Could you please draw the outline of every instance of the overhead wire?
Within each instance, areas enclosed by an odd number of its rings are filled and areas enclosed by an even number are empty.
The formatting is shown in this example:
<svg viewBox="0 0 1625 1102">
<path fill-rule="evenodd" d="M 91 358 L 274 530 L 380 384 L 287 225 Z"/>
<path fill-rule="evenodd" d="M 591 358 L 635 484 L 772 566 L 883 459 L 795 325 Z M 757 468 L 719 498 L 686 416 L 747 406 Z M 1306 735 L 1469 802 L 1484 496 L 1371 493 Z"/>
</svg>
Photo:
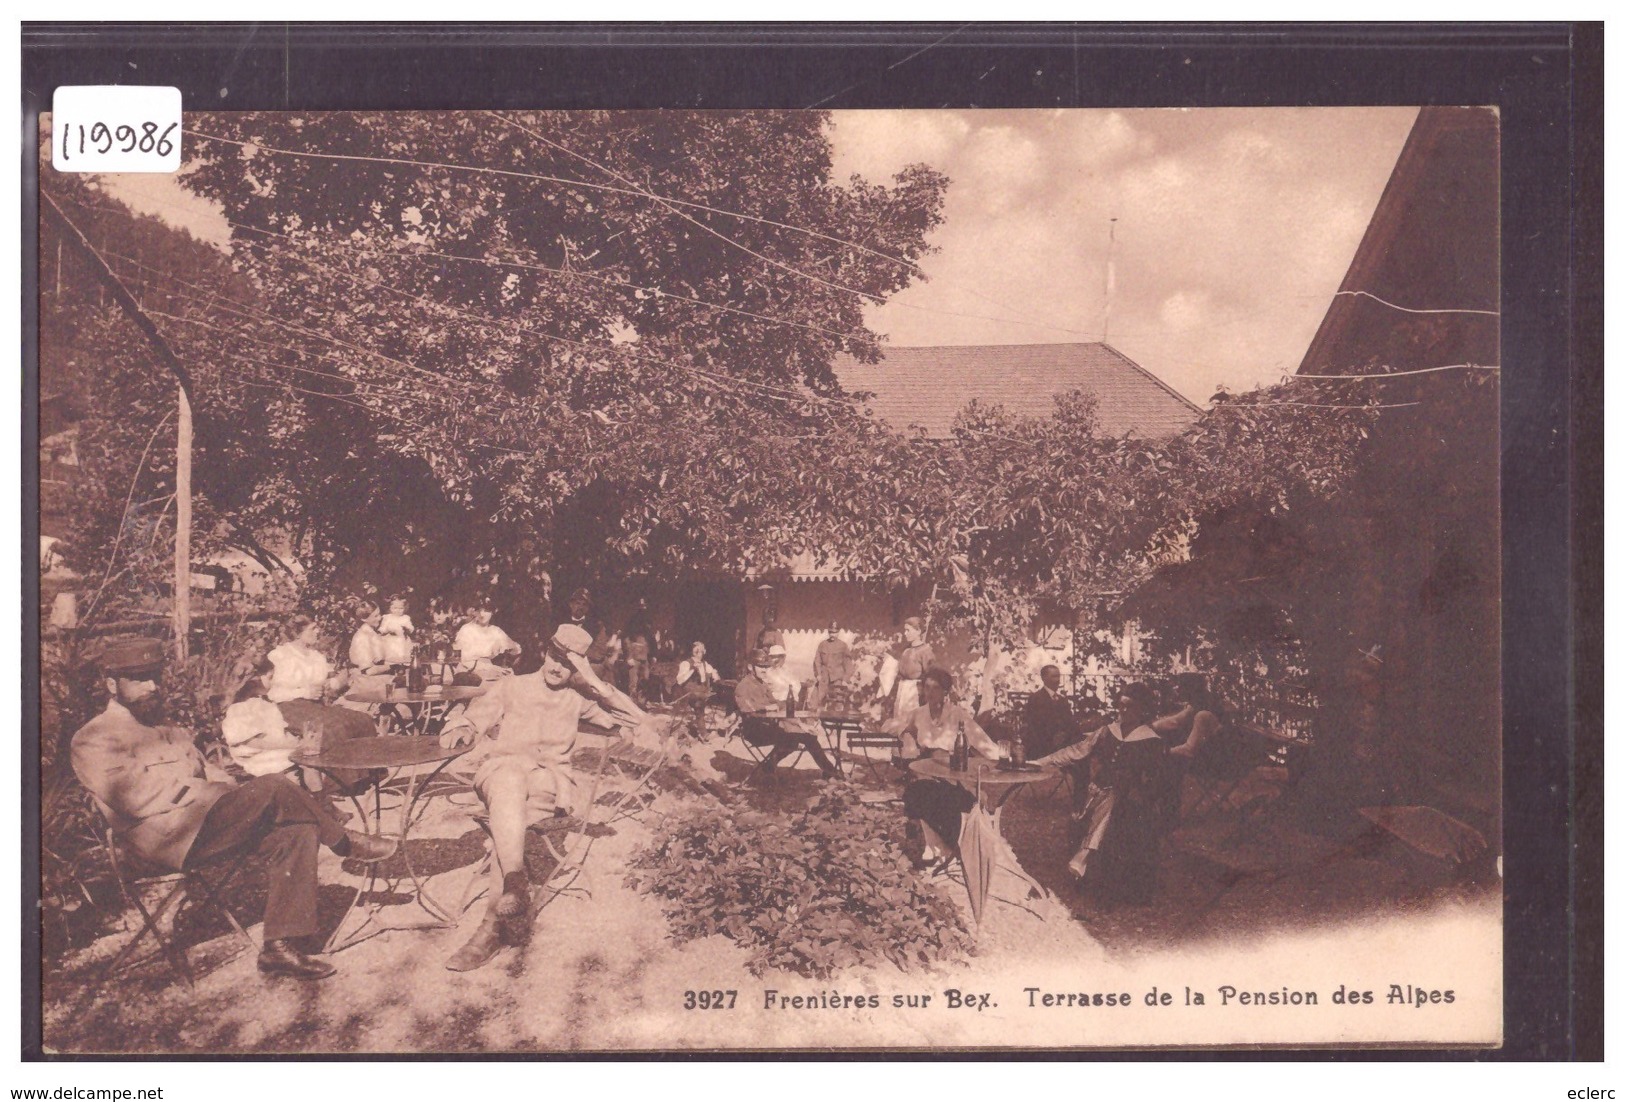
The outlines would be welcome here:
<svg viewBox="0 0 1625 1102">
<path fill-rule="evenodd" d="M 1363 373 L 1340 375 L 1312 374 L 1299 373 L 1285 376 L 1283 381 L 1306 380 L 1333 381 L 1353 381 L 1368 382 L 1454 370 L 1479 370 L 1499 372 L 1501 366 L 1472 363 L 1458 363 L 1424 368 L 1374 373 Z"/>
<path fill-rule="evenodd" d="M 192 136 L 260 152 L 310 159 L 344 162 L 375 163 L 486 174 L 584 188 L 647 199 L 661 203 L 702 230 L 774 266 L 836 290 L 882 305 L 882 296 L 822 279 L 755 251 L 676 208 L 684 207 L 769 225 L 801 233 L 863 252 L 905 267 L 924 278 L 924 269 L 914 262 L 854 242 L 787 223 L 658 194 L 635 186 L 617 187 L 579 179 L 484 166 L 400 158 L 293 150 L 186 129 Z M 1090 335 L 1083 331 L 1036 321 L 965 313 L 895 301 L 888 304 L 923 312 L 1039 327 L 1081 335 Z M 498 113 L 487 113 L 571 155 L 594 162 Z M 966 287 L 970 293 L 1005 310 L 1020 311 Z M 625 181 L 611 169 L 601 169 Z"/>
<path fill-rule="evenodd" d="M 756 251 L 688 214 L 660 197 L 644 189 L 634 192 L 659 203 L 688 222 L 727 244 L 772 266 L 824 287 L 877 303 L 885 301 L 879 294 L 835 283 L 804 271 L 777 259 Z M 529 128 L 495 112 L 488 113 L 542 142 L 579 158 L 608 174 L 627 183 L 631 183 L 612 170 L 580 154 L 575 153 Z"/>
<path fill-rule="evenodd" d="M 1388 308 L 1405 313 L 1422 315 L 1439 314 L 1451 314 L 1478 315 L 1500 317 L 1500 312 L 1496 310 L 1461 308 L 1415 308 L 1399 305 L 1364 290 L 1338 290 L 1333 297 L 1343 296 L 1364 297 L 1375 301 Z"/>
<path fill-rule="evenodd" d="M 697 377 L 708 381 L 718 388 L 737 387 L 742 386 L 755 392 L 803 404 L 843 404 L 855 407 L 863 404 L 851 398 L 834 398 L 809 391 L 797 391 L 713 372 L 692 365 L 678 364 L 652 358 L 635 351 L 633 356 L 646 362 L 691 373 Z M 368 280 L 353 273 L 341 271 L 300 256 L 292 256 L 295 260 L 319 270 L 325 270 L 360 284 L 383 289 L 426 304 L 432 307 L 501 326 L 505 329 L 512 329 L 515 325 L 511 320 L 494 318 L 488 315 L 458 307 L 421 295 L 414 295 L 381 281 Z M 554 269 L 541 265 L 529 265 L 522 262 L 490 260 L 439 253 L 432 250 L 413 250 L 412 252 L 386 253 L 388 255 L 408 257 L 426 255 L 469 263 L 482 264 L 495 267 L 507 267 L 538 268 L 562 275 L 577 275 L 584 274 L 562 269 Z M 340 345 L 345 345 L 365 354 L 380 357 L 434 377 L 443 382 L 449 382 L 445 376 L 358 346 L 353 345 L 295 326 L 291 326 L 267 315 L 260 315 L 263 319 L 289 328 L 304 335 L 318 339 L 331 340 Z M 1395 377 L 1410 374 L 1419 374 L 1461 367 L 1483 367 L 1487 365 L 1447 365 L 1442 367 L 1423 369 L 1407 372 L 1393 372 L 1375 376 L 1319 376 L 1299 375 L 1288 378 L 1341 380 Z M 520 323 L 519 329 L 541 338 L 569 344 L 597 351 L 604 351 L 600 347 L 589 343 L 533 329 Z M 269 236 L 295 241 L 291 236 L 262 228 L 232 222 L 233 227 Z M 1386 407 L 1360 406 L 1343 406 L 1315 403 L 1292 403 L 1282 401 L 1278 404 L 1299 405 L 1322 408 L 1362 409 L 1367 408 L 1400 408 L 1401 403 Z M 494 116 L 572 155 L 580 156 L 521 125 L 515 123 L 493 112 Z M 627 190 L 623 193 L 638 195 L 664 202 L 671 201 L 640 190 Z M 735 309 L 696 300 L 687 300 L 695 304 L 723 310 Z M 756 315 L 752 311 L 752 316 L 783 324 L 798 325 L 798 323 Z M 367 159 L 336 155 L 309 154 L 314 157 L 327 156 L 344 160 Z M 847 337 L 851 335 L 824 330 L 832 335 Z M 644 290 L 659 294 L 666 293 L 657 288 Z M 602 281 L 614 284 L 619 282 L 606 278 Z M 624 180 L 608 168 L 603 170 Z M 515 174 L 505 170 L 492 170 L 506 174 Z M 244 244 L 257 245 L 257 243 L 245 240 Z M 298 156 L 297 151 L 283 151 Z M 597 165 L 588 158 L 581 158 L 592 164 Z M 560 178 L 550 178 L 564 182 Z"/>
<path fill-rule="evenodd" d="M 327 272 L 361 285 L 406 297 L 438 309 L 484 321 L 508 331 L 518 330 L 549 341 L 566 344 L 600 353 L 606 351 L 604 346 L 536 329 L 514 319 L 501 319 L 402 290 L 380 280 L 371 280 L 351 272 L 347 272 L 297 254 L 277 254 L 314 270 Z M 693 366 L 655 358 L 628 347 L 626 354 L 645 363 L 704 376 L 731 384 L 743 386 L 805 404 L 826 404 L 861 405 L 853 399 L 792 390 L 732 376 L 725 376 Z M 328 340 L 365 354 L 383 358 L 441 380 L 447 380 L 443 375 L 362 347 L 284 322 L 269 315 L 259 314 L 263 319 L 313 339 Z M 296 239 L 289 235 L 228 220 L 232 227 L 297 243 Z M 137 260 L 120 256 L 123 260 L 189 286 L 196 286 Z M 499 267 L 514 263 L 431 253 L 453 259 Z M 246 305 L 204 289 L 222 300 L 248 310 Z M 422 251 L 383 254 L 408 258 L 421 255 Z M 266 247 L 245 239 L 242 244 L 249 247 Z M 782 324 L 791 324 L 778 319 L 769 319 Z"/>
</svg>

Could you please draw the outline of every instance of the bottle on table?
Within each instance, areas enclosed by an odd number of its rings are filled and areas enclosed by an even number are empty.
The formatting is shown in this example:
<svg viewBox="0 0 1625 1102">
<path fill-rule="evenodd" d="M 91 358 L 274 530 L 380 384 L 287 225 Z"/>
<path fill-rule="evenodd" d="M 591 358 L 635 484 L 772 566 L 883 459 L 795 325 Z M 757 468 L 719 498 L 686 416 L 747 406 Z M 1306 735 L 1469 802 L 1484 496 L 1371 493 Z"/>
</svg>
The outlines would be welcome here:
<svg viewBox="0 0 1625 1102">
<path fill-rule="evenodd" d="M 1013 733 L 1010 746 L 1010 759 L 1012 764 L 1017 767 L 1024 766 L 1026 762 L 1023 738 L 1019 729 Z"/>
<path fill-rule="evenodd" d="M 787 691 L 785 706 L 785 716 L 792 718 L 796 715 L 796 709 L 795 694 L 793 689 Z"/>
</svg>

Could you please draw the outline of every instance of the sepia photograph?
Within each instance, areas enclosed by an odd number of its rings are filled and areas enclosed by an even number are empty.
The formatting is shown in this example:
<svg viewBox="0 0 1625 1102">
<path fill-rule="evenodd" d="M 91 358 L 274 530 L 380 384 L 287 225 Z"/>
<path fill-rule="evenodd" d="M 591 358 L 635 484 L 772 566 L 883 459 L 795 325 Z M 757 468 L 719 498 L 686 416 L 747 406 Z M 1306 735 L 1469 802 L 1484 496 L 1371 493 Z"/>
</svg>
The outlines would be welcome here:
<svg viewBox="0 0 1625 1102">
<path fill-rule="evenodd" d="M 101 138 L 80 119 L 41 115 L 38 139 L 39 920 L 43 1051 L 62 1055 L 281 1055 L 1496 1047 L 1504 1041 L 1501 435 L 1501 122 L 1495 106 L 711 110 L 185 111 L 175 172 L 81 172 L 73 163 Z"/>
</svg>

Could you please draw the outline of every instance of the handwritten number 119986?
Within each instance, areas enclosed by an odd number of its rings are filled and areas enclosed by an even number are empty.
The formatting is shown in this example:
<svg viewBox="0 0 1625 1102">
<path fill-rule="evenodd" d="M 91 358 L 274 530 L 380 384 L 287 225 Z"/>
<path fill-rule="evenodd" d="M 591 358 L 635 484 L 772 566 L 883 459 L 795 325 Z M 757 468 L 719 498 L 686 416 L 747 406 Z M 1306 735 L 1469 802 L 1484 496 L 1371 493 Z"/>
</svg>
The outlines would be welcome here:
<svg viewBox="0 0 1625 1102">
<path fill-rule="evenodd" d="M 70 123 L 63 128 L 62 159 L 66 163 L 74 151 L 73 135 L 77 128 L 77 153 L 83 155 L 87 149 L 87 141 L 94 152 L 106 154 L 117 145 L 124 154 L 137 151 L 166 157 L 174 150 L 170 136 L 180 123 L 172 123 L 160 132 L 158 122 L 142 122 L 139 130 L 125 123 L 110 129 L 106 123 L 98 122 L 91 126 Z"/>
</svg>

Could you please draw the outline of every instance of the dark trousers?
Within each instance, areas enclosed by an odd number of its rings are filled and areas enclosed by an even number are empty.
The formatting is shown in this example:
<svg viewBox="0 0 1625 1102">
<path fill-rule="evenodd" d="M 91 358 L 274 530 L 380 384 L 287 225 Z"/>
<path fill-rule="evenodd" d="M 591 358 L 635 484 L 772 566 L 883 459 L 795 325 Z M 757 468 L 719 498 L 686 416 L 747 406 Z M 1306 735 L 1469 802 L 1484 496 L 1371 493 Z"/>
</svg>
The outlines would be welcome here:
<svg viewBox="0 0 1625 1102">
<path fill-rule="evenodd" d="M 316 870 L 318 845 L 333 846 L 346 836 L 343 825 L 324 804 L 281 775 L 256 777 L 221 797 L 211 808 L 185 859 L 187 868 L 199 867 L 236 849 L 253 849 L 266 859 L 268 870 L 268 895 L 264 920 L 264 940 L 269 941 L 308 936 L 316 931 L 317 879 Z"/>
<path fill-rule="evenodd" d="M 747 722 L 743 735 L 751 744 L 760 747 L 772 745 L 772 749 L 765 757 L 761 767 L 765 771 L 770 771 L 786 758 L 800 750 L 807 751 L 825 776 L 839 775 L 839 770 L 825 753 L 817 737 L 810 733 L 790 733 L 772 723 L 753 719 Z"/>
</svg>

